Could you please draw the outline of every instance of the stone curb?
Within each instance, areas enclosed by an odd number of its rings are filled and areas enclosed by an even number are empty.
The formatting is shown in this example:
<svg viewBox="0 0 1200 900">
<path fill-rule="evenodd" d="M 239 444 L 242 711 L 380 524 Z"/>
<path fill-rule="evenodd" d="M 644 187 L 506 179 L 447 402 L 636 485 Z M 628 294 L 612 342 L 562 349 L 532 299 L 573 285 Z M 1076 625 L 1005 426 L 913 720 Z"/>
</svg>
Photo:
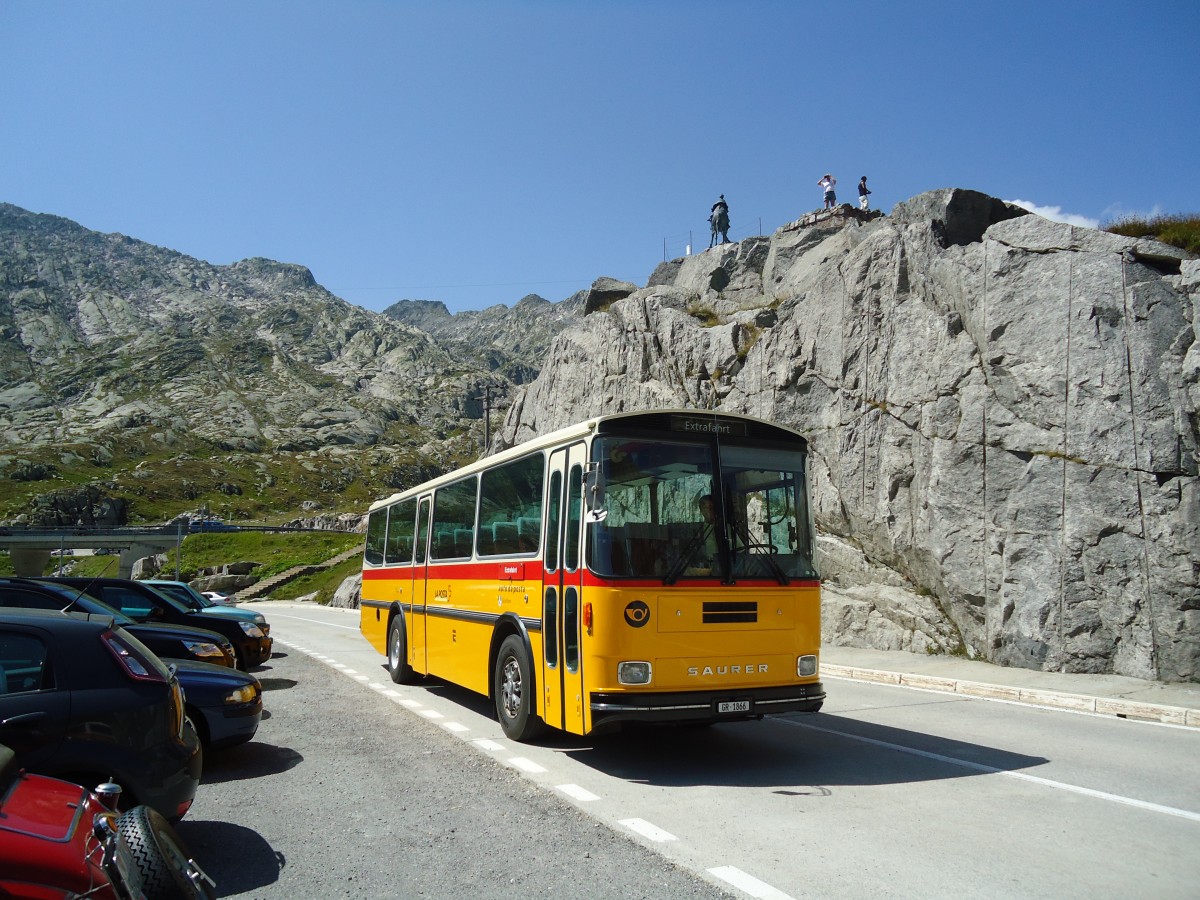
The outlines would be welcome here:
<svg viewBox="0 0 1200 900">
<path fill-rule="evenodd" d="M 1066 693 L 1048 690 L 998 685 L 936 676 L 900 673 L 832 664 L 821 664 L 821 673 L 828 676 L 877 683 L 899 685 L 989 699 L 997 699 L 1032 705 L 1200 728 L 1200 710 L 1120 699 Z"/>
</svg>

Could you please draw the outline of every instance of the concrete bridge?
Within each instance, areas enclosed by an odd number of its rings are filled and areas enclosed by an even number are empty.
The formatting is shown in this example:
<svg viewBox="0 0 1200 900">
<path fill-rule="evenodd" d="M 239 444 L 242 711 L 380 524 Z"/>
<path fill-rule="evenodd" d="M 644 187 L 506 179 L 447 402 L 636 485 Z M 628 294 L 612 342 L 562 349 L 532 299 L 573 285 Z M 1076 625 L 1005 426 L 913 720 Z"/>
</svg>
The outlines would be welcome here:
<svg viewBox="0 0 1200 900">
<path fill-rule="evenodd" d="M 179 545 L 188 529 L 179 523 L 174 525 L 104 529 L 81 527 L 0 527 L 0 549 L 7 549 L 11 557 L 15 574 L 19 576 L 36 577 L 42 575 L 54 551 L 64 552 L 69 549 L 106 549 L 119 551 L 118 571 L 116 577 L 131 578 L 133 565 L 139 559 L 159 553 Z"/>
</svg>

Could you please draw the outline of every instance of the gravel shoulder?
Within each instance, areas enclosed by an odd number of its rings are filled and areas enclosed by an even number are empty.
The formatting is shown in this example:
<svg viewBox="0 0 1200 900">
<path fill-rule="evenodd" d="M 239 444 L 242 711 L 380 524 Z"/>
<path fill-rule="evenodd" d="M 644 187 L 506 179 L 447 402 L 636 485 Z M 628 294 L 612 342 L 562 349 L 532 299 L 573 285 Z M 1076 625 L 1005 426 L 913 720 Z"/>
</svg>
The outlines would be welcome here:
<svg viewBox="0 0 1200 900">
<path fill-rule="evenodd" d="M 217 896 L 268 898 L 397 898 L 509 898 L 517 896 L 572 898 L 728 898 L 729 894 L 593 820 L 567 802 L 535 786 L 459 739 L 302 654 L 290 650 L 279 653 L 256 673 L 264 685 L 267 713 L 254 741 L 233 750 L 207 755 L 202 785 L 192 810 L 177 830 L 218 885 Z"/>
</svg>

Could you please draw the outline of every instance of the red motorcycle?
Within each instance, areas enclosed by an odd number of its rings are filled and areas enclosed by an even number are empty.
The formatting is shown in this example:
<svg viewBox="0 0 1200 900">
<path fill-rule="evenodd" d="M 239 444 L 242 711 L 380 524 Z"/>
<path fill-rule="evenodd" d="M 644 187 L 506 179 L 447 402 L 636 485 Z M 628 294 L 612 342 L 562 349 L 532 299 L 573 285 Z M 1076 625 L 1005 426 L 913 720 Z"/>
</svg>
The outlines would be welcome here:
<svg viewBox="0 0 1200 900">
<path fill-rule="evenodd" d="M 38 900 L 80 898 L 103 900 L 212 900 L 214 883 L 196 863 L 174 830 L 158 812 L 140 805 L 119 816 L 116 810 L 121 788 L 109 782 L 91 790 L 61 780 L 26 773 L 15 766 L 11 749 L 0 745 L 0 896 L 6 900 Z"/>
</svg>

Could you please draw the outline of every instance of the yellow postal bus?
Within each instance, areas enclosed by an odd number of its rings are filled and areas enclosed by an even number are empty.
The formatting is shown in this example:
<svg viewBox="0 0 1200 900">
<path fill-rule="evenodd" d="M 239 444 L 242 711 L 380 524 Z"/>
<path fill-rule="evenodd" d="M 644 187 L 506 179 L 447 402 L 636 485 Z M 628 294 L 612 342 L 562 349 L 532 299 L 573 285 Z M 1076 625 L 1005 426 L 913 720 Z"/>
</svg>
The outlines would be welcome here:
<svg viewBox="0 0 1200 900">
<path fill-rule="evenodd" d="M 813 563 L 814 538 L 807 481 L 807 442 L 798 433 L 748 416 L 669 410 L 604 416 L 546 435 L 376 503 L 370 509 L 362 580 L 361 631 L 382 654 L 396 683 L 430 674 L 491 697 L 503 730 L 511 739 L 529 740 L 547 726 L 581 735 L 622 722 L 713 722 L 820 708 L 825 695 L 819 679 L 820 585 Z"/>
</svg>

